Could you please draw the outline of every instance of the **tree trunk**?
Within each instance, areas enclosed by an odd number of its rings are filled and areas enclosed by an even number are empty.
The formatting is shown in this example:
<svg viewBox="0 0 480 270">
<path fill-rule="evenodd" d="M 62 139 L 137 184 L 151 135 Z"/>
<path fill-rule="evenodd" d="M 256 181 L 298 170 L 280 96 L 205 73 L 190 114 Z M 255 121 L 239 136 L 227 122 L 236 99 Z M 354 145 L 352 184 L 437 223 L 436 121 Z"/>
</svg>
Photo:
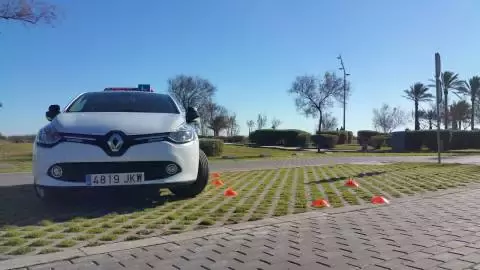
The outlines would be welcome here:
<svg viewBox="0 0 480 270">
<path fill-rule="evenodd" d="M 429 119 L 429 129 L 432 130 L 432 121 L 433 123 L 432 119 Z"/>
<path fill-rule="evenodd" d="M 318 132 L 319 134 L 322 130 L 322 124 L 323 116 L 321 112 L 320 113 L 320 114 L 318 126 Z"/>
<path fill-rule="evenodd" d="M 318 126 L 318 132 L 316 133 L 320 133 L 322 129 L 322 122 L 323 118 L 322 120 L 323 116 L 321 111 L 319 114 L 320 114 Z M 317 143 L 317 152 L 320 153 L 320 149 L 321 147 L 319 143 Z"/>
<path fill-rule="evenodd" d="M 445 101 L 444 99 L 444 125 L 446 131 L 448 128 L 448 92 L 446 89 L 444 92 Z"/>
<path fill-rule="evenodd" d="M 475 96 L 473 95 L 471 99 L 471 130 L 474 130 L 474 122 L 475 118 L 474 120 L 475 115 L 474 112 L 475 100 Z"/>
<path fill-rule="evenodd" d="M 214 135 L 214 137 L 218 137 L 219 131 L 218 129 L 213 129 Z"/>
<path fill-rule="evenodd" d="M 414 107 L 415 106 L 414 110 L 416 111 L 414 111 L 415 117 L 414 115 L 415 121 L 415 130 L 420 130 L 419 114 L 418 109 L 419 104 L 418 101 L 415 101 Z"/>
</svg>

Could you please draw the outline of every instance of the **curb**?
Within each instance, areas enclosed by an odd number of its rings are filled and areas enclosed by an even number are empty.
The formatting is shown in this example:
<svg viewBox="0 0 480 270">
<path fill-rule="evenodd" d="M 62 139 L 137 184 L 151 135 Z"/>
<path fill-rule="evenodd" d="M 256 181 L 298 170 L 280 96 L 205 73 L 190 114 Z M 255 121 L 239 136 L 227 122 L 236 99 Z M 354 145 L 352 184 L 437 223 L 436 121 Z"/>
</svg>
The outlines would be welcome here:
<svg viewBox="0 0 480 270">
<path fill-rule="evenodd" d="M 367 205 L 361 205 L 310 211 L 298 214 L 294 214 L 278 217 L 273 217 L 256 221 L 210 228 L 178 234 L 163 236 L 156 236 L 139 240 L 111 243 L 99 246 L 91 247 L 82 247 L 55 253 L 47 254 L 26 256 L 0 261 L 0 270 L 7 270 L 23 268 L 43 264 L 89 256 L 103 254 L 111 252 L 151 246 L 169 243 L 180 242 L 197 238 L 206 237 L 219 234 L 230 233 L 284 223 L 307 219 L 311 219 L 326 218 L 330 215 L 336 215 L 351 212 L 362 211 L 382 207 L 388 207 L 392 205 L 377 205 L 369 204 Z M 391 200 L 397 204 L 412 202 L 427 199 L 432 199 L 453 194 L 464 193 L 471 191 L 473 189 L 480 189 L 480 184 L 473 184 L 458 188 L 450 189 L 443 191 L 429 192 L 419 195 L 395 199 Z"/>
</svg>

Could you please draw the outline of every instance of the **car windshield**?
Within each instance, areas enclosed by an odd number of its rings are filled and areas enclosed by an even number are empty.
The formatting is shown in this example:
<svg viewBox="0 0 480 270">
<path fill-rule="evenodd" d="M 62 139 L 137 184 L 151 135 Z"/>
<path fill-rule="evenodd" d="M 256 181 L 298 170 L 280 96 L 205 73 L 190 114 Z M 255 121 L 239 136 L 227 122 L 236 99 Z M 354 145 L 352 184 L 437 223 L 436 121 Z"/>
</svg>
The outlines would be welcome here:
<svg viewBox="0 0 480 270">
<path fill-rule="evenodd" d="M 93 92 L 84 94 L 77 98 L 66 110 L 66 112 L 130 112 L 153 113 L 166 113 L 179 114 L 180 112 L 172 99 L 168 95 L 152 93 L 136 92 Z"/>
</svg>

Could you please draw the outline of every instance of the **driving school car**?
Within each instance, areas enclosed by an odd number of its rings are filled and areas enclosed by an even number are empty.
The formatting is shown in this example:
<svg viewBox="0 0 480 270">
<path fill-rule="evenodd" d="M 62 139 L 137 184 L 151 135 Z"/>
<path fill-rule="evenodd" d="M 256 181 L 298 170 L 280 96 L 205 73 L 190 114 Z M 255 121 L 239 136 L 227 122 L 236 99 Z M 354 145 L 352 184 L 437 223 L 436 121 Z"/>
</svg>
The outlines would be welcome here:
<svg viewBox="0 0 480 270">
<path fill-rule="evenodd" d="M 135 88 L 106 88 L 102 91 L 82 93 L 76 97 L 60 112 L 60 105 L 51 105 L 46 113 L 46 117 L 50 122 L 38 131 L 33 148 L 33 171 L 35 192 L 41 200 L 51 201 L 72 190 L 124 188 L 129 191 L 138 188 L 158 195 L 159 188 L 169 188 L 174 194 L 185 197 L 194 197 L 203 191 L 208 181 L 208 159 L 199 147 L 199 140 L 195 129 L 192 125 L 199 117 L 197 110 L 191 107 L 186 110 L 170 95 L 153 92 L 149 85 L 140 85 Z"/>
</svg>

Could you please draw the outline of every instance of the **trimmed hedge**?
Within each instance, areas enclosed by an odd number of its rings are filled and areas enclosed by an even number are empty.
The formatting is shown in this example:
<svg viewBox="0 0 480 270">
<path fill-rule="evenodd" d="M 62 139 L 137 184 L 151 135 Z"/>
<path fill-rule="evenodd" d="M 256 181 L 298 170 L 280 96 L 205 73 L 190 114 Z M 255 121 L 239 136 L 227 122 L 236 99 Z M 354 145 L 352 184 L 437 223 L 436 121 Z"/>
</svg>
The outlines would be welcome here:
<svg viewBox="0 0 480 270">
<path fill-rule="evenodd" d="M 387 145 L 387 140 L 391 139 L 390 138 L 390 136 L 386 135 L 375 135 L 371 137 L 370 138 L 368 144 L 376 149 L 380 149 L 383 146 Z"/>
<path fill-rule="evenodd" d="M 312 141 L 317 147 L 325 149 L 331 149 L 335 147 L 338 141 L 339 136 L 330 134 L 315 134 L 317 135 L 312 135 L 311 138 Z"/>
<path fill-rule="evenodd" d="M 311 141 L 311 135 L 307 133 L 301 133 L 297 135 L 296 140 L 296 142 L 299 144 L 296 146 L 303 147 L 308 147 L 310 145 Z"/>
<path fill-rule="evenodd" d="M 366 142 L 368 143 L 369 142 L 371 137 L 382 134 L 376 131 L 368 130 L 361 130 L 357 132 L 357 141 L 360 145 Z"/>
<path fill-rule="evenodd" d="M 311 135 L 309 133 L 301 130 L 289 130 L 291 129 L 284 130 L 262 129 L 261 130 L 257 130 L 251 133 L 249 137 L 250 142 L 254 143 L 260 146 L 270 146 L 275 145 L 292 146 L 304 146 L 307 141 L 305 137 L 298 135 L 303 134 L 307 137 Z"/>
<path fill-rule="evenodd" d="M 212 136 L 199 136 L 199 138 L 204 139 L 217 139 L 221 140 L 226 143 L 247 143 L 248 140 L 247 137 L 239 135 L 234 135 L 236 136 L 216 136 L 218 137 Z"/>
<path fill-rule="evenodd" d="M 480 149 L 480 131 L 474 130 L 475 131 L 457 130 L 440 130 L 440 138 L 442 146 L 441 149 L 442 151 L 466 149 Z M 424 145 L 426 147 L 430 150 L 437 151 L 437 130 L 422 130 L 420 131 L 405 131 L 405 142 L 404 147 L 406 151 L 420 151 Z"/>
<path fill-rule="evenodd" d="M 216 139 L 207 139 L 203 138 L 199 140 L 200 144 L 200 149 L 209 157 L 216 156 L 220 156 L 223 152 L 224 143 L 222 140 Z"/>
<path fill-rule="evenodd" d="M 317 132 L 317 134 L 325 134 L 334 135 L 338 136 L 338 140 L 337 144 L 351 144 L 352 142 L 353 136 L 353 132 L 351 131 L 347 131 L 339 130 L 337 131 L 325 131 Z"/>
</svg>

